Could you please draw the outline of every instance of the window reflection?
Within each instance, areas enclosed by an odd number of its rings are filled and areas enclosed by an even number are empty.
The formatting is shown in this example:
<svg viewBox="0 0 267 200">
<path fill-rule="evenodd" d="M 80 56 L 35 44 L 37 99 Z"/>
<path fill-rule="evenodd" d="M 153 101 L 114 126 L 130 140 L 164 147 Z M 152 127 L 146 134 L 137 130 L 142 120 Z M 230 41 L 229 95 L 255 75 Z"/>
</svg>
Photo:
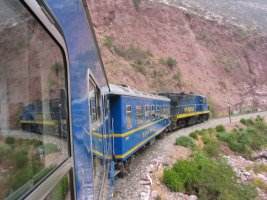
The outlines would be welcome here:
<svg viewBox="0 0 267 200">
<path fill-rule="evenodd" d="M 66 115 L 67 117 L 66 100 L 65 73 L 63 56 L 61 50 L 55 42 L 39 23 L 22 5 L 19 1 L 13 0 L 7 1 L 0 1 L 0 17 L 1 21 L 0 26 L 0 53 L 1 57 L 0 62 L 0 147 L 0 200 L 9 197 L 12 199 L 16 199 L 24 194 L 33 187 L 68 157 Z"/>
</svg>

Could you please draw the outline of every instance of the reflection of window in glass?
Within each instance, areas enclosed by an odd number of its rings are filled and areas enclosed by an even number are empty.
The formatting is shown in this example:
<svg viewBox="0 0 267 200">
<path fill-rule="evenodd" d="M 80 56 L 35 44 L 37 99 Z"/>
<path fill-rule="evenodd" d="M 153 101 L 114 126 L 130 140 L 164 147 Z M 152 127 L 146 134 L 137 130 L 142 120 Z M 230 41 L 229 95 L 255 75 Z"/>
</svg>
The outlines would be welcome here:
<svg viewBox="0 0 267 200">
<path fill-rule="evenodd" d="M 97 126 L 98 123 L 100 119 L 100 91 L 96 84 L 90 76 L 89 85 L 89 93 L 90 111 L 91 121 L 93 125 L 93 127 Z"/>
<path fill-rule="evenodd" d="M 65 175 L 55 187 L 48 195 L 45 199 L 46 200 L 70 200 L 71 198 L 70 178 L 70 176 L 69 175 Z"/>
<path fill-rule="evenodd" d="M 127 129 L 128 129 L 132 128 L 132 118 L 131 113 L 132 115 L 132 109 L 130 105 L 127 105 L 126 108 L 126 117 Z"/>
<path fill-rule="evenodd" d="M 137 105 L 139 106 L 136 106 L 136 114 L 137 124 L 138 126 L 142 125 L 144 120 L 143 119 L 143 110 L 141 105 Z"/>
<path fill-rule="evenodd" d="M 1 34 L 0 41 L 0 101 L 1 105 L 0 124 L 0 199 L 20 197 L 26 192 L 32 189 L 43 177 L 47 175 L 64 161 L 68 158 L 68 145 L 67 141 L 68 133 L 67 123 L 66 92 L 65 68 L 64 63 L 64 56 L 59 46 L 32 15 L 18 0 L 10 0 L 8 1 L 1 1 L 0 14 L 0 30 Z"/>
</svg>

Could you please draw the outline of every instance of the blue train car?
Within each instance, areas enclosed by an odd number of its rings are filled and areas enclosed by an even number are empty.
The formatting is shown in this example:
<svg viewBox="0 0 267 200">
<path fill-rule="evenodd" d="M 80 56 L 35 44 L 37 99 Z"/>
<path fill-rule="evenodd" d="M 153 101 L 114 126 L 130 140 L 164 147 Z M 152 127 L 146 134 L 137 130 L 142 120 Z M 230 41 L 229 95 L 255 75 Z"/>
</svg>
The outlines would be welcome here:
<svg viewBox="0 0 267 200">
<path fill-rule="evenodd" d="M 109 105 L 107 97 L 103 90 L 109 91 L 109 87 L 90 20 L 86 1 L 76 0 L 69 0 L 65 1 L 59 0 L 0 0 L 0 53 L 1 57 L 0 64 L 0 175 L 0 199 L 14 200 L 19 199 L 74 200 L 107 199 L 111 193 L 109 185 L 110 158 L 112 154 L 112 137 L 94 139 L 93 133 L 97 132 L 101 135 L 110 135 Z M 97 156 L 94 150 L 97 145 L 101 158 Z"/>
<path fill-rule="evenodd" d="M 170 98 L 171 102 L 170 114 L 172 123 L 171 122 L 170 130 L 175 130 L 176 128 L 183 127 L 187 125 L 192 125 L 209 119 L 209 115 L 210 113 L 207 98 L 204 96 L 191 93 L 190 94 L 182 93 L 161 93 L 159 94 L 167 97 Z"/>
<path fill-rule="evenodd" d="M 116 160 L 126 161 L 129 157 L 137 151 L 147 143 L 154 139 L 154 138 L 166 129 L 170 124 L 169 116 L 170 104 L 170 100 L 165 97 L 149 94 L 143 93 L 126 86 L 110 85 L 110 91 L 109 98 L 111 106 L 111 110 L 110 112 L 112 123 L 112 128 L 114 140 L 114 156 Z"/>
</svg>

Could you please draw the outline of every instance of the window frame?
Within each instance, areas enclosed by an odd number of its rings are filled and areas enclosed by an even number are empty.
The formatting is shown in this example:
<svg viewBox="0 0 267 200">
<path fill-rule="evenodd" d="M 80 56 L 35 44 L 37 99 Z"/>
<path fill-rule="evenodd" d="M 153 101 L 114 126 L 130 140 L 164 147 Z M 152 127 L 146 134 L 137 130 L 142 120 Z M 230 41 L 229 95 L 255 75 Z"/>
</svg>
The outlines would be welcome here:
<svg viewBox="0 0 267 200">
<path fill-rule="evenodd" d="M 44 177 L 39 184 L 34 186 L 29 192 L 26 193 L 21 197 L 27 200 L 38 199 L 42 199 L 46 198 L 49 194 L 65 175 L 70 174 L 70 188 L 71 198 L 75 199 L 76 190 L 75 186 L 74 165 L 73 154 L 74 156 L 73 148 L 71 120 L 72 119 L 71 114 L 70 90 L 69 71 L 69 64 L 68 53 L 66 45 L 64 38 L 62 34 L 58 28 L 59 27 L 56 21 L 52 15 L 44 4 L 40 4 L 40 1 L 24 0 L 23 6 L 31 13 L 32 17 L 38 21 L 39 23 L 57 44 L 61 50 L 63 55 L 64 66 L 65 76 L 65 81 L 67 109 L 66 122 L 68 129 L 68 150 L 69 155 L 67 159 L 53 170 L 53 171 Z"/>
</svg>

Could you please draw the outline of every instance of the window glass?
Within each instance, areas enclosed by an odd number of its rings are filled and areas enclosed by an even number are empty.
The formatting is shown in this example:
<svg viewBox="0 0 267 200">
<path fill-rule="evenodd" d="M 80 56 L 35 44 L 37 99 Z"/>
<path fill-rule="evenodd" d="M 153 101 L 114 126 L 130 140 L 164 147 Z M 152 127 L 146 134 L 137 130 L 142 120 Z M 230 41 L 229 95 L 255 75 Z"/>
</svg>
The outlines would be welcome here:
<svg viewBox="0 0 267 200">
<path fill-rule="evenodd" d="M 151 111 L 152 115 L 152 119 L 155 119 L 156 117 L 156 113 L 155 108 L 156 110 L 155 105 L 152 105 L 152 113 Z"/>
<path fill-rule="evenodd" d="M 67 140 L 68 134 L 67 119 L 66 87 L 64 59 L 61 49 L 46 31 L 25 7 L 17 0 L 0 1 L 0 53 L 1 57 L 0 62 L 0 105 L 1 109 L 0 116 L 0 199 L 4 199 L 8 197 L 11 199 L 17 199 L 30 190 L 44 177 L 68 158 L 68 144 Z"/>
<path fill-rule="evenodd" d="M 144 120 L 143 119 L 144 114 L 143 116 L 143 110 L 141 105 L 137 105 L 139 106 L 136 106 L 136 112 L 137 126 L 138 126 L 142 125 Z"/>
<path fill-rule="evenodd" d="M 149 120 L 149 105 L 145 105 L 145 119 L 146 121 Z"/>
<path fill-rule="evenodd" d="M 69 175 L 65 175 L 60 181 L 49 194 L 45 199 L 46 200 L 70 200 L 71 198 L 71 192 L 70 181 L 70 177 Z"/>
<path fill-rule="evenodd" d="M 132 115 L 132 109 L 130 105 L 127 105 L 126 108 L 126 119 L 127 129 L 133 128 L 132 127 L 132 118 L 131 113 Z"/>
</svg>

